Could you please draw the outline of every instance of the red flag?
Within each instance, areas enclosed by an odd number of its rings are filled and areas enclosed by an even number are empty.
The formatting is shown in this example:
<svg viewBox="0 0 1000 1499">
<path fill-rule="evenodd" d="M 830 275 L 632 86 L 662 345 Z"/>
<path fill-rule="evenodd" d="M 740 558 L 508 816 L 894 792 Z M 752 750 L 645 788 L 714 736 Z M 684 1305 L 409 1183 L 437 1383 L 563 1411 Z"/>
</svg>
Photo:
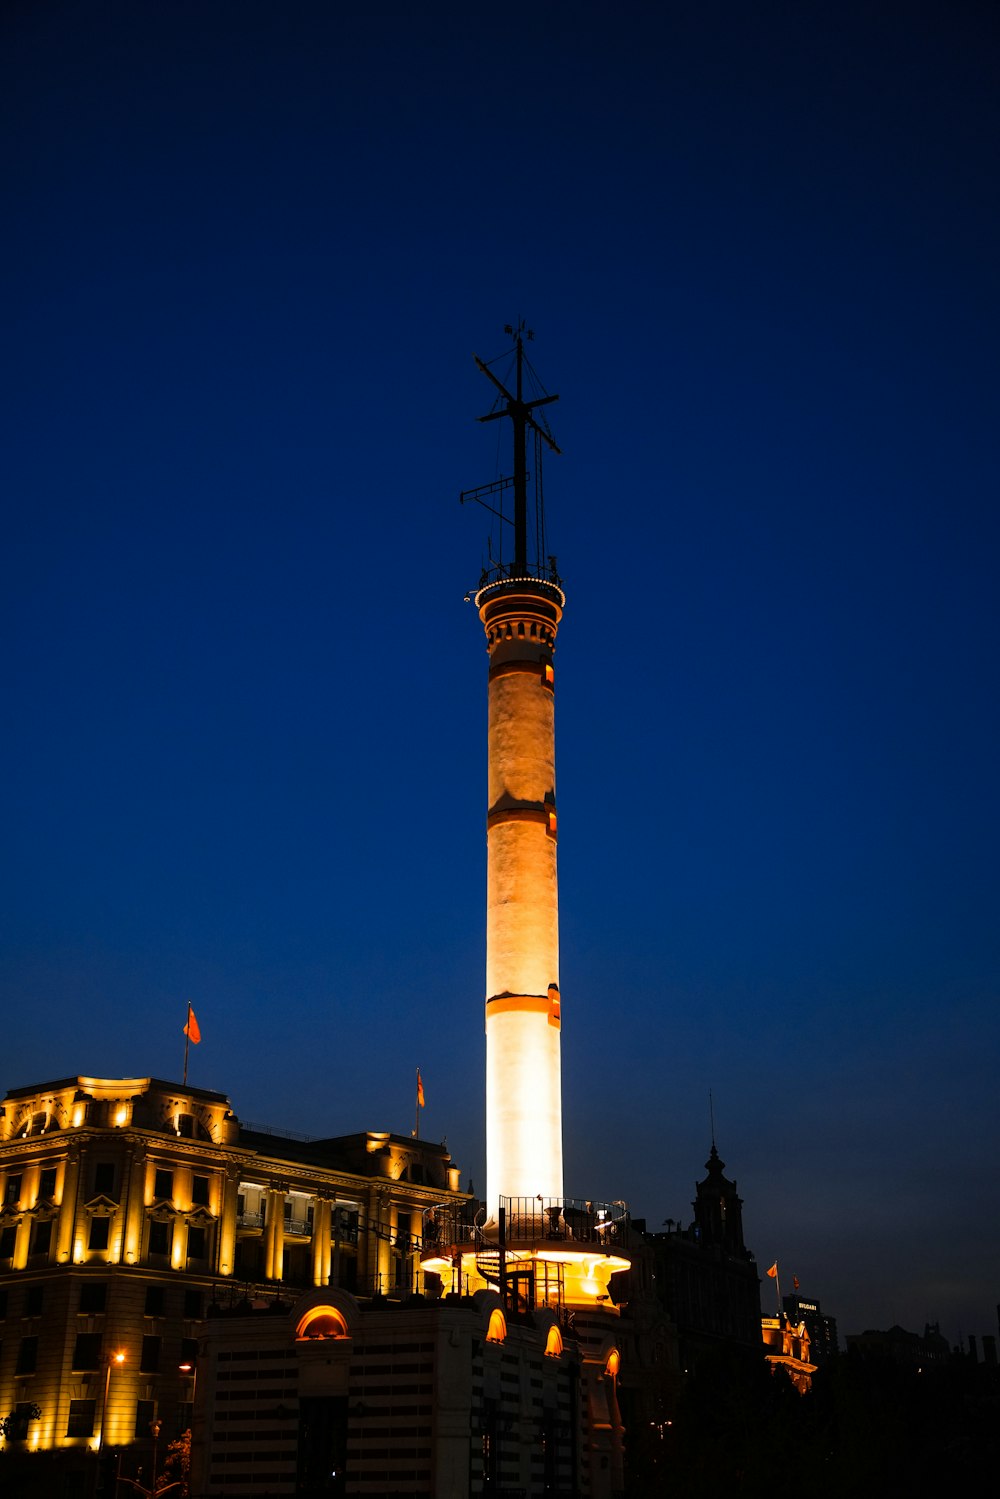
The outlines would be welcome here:
<svg viewBox="0 0 1000 1499">
<path fill-rule="evenodd" d="M 769 1278 L 777 1279 L 778 1269 L 777 1261 L 775 1261 L 773 1265 L 765 1272 Z"/>
<path fill-rule="evenodd" d="M 800 1284 L 797 1276 L 793 1276 L 793 1285 L 795 1290 L 798 1291 L 800 1288 Z"/>
<path fill-rule="evenodd" d="M 424 1090 L 419 1069 L 417 1069 L 417 1104 L 419 1108 L 425 1107 L 425 1099 Z"/>
<path fill-rule="evenodd" d="M 189 1003 L 188 1010 L 188 1019 L 183 1029 L 183 1032 L 193 1044 L 199 1044 L 201 1040 L 201 1034 L 199 1026 L 192 1007 Z"/>
</svg>

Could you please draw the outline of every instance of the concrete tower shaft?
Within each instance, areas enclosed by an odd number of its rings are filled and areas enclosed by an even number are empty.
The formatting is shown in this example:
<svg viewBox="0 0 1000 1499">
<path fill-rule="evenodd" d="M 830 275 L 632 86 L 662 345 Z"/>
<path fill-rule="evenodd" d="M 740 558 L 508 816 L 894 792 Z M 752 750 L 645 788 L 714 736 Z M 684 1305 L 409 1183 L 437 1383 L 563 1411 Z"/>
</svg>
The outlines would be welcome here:
<svg viewBox="0 0 1000 1499">
<path fill-rule="evenodd" d="M 487 1038 L 487 1199 L 490 1217 L 495 1218 L 500 1198 L 563 1197 L 558 919 L 554 734 L 554 647 L 565 596 L 555 584 L 531 578 L 501 580 L 482 588 L 475 598 L 486 633 L 490 660 L 488 749 L 486 1034 Z"/>
</svg>

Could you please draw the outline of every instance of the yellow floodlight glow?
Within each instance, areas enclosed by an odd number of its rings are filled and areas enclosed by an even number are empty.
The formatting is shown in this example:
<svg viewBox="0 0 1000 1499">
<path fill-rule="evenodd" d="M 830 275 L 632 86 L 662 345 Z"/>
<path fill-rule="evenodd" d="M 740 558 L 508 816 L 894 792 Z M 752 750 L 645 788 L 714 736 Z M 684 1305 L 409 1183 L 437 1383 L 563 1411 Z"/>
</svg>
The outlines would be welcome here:
<svg viewBox="0 0 1000 1499">
<path fill-rule="evenodd" d="M 485 1342 L 494 1343 L 501 1343 L 505 1341 L 507 1334 L 507 1324 L 502 1310 L 497 1307 L 491 1313 Z"/>
<path fill-rule="evenodd" d="M 349 1336 L 346 1322 L 341 1312 L 328 1305 L 320 1305 L 309 1310 L 301 1319 L 296 1330 L 296 1339 L 319 1339 L 342 1338 Z"/>
</svg>

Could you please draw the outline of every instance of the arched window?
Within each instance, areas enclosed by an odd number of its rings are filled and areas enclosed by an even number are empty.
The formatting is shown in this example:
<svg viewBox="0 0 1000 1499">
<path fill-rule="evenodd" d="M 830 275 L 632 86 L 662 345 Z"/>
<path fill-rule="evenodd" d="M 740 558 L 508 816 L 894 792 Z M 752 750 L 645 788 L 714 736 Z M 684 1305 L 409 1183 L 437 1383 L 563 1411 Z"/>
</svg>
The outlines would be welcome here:
<svg viewBox="0 0 1000 1499">
<path fill-rule="evenodd" d="M 486 1338 L 487 1342 L 501 1343 L 505 1340 L 507 1333 L 506 1321 L 502 1310 L 498 1307 L 491 1312 Z"/>
<path fill-rule="evenodd" d="M 545 1356 L 558 1357 L 563 1354 L 563 1341 L 558 1326 L 553 1324 L 550 1328 L 547 1336 L 545 1350 Z"/>
<path fill-rule="evenodd" d="M 348 1335 L 347 1325 L 341 1313 L 332 1307 L 323 1305 L 313 1308 L 303 1316 L 298 1325 L 295 1336 L 300 1339 L 321 1339 L 342 1338 Z"/>
</svg>

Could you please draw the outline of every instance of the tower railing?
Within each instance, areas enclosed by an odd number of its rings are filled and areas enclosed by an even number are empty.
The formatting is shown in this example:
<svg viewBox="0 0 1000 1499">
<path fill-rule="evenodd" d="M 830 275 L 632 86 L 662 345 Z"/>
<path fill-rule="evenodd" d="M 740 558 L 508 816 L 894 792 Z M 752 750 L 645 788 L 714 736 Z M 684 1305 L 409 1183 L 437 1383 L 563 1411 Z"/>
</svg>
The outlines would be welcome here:
<svg viewBox="0 0 1000 1499">
<path fill-rule="evenodd" d="M 592 1246 L 600 1252 L 624 1241 L 629 1218 L 628 1207 L 624 1201 L 604 1202 L 574 1198 L 504 1197 L 499 1200 L 505 1216 L 505 1244 L 512 1249 L 530 1244 L 545 1244 L 577 1247 Z M 446 1204 L 424 1210 L 423 1243 L 424 1252 L 451 1247 L 477 1249 L 485 1243 L 496 1244 L 499 1236 L 497 1225 L 466 1221 Z"/>
<path fill-rule="evenodd" d="M 558 573 L 554 558 L 550 558 L 547 566 L 529 564 L 525 569 L 518 570 L 513 563 L 496 563 L 482 570 L 478 585 L 479 591 L 497 583 L 516 582 L 540 583 L 561 588 L 562 580 Z"/>
</svg>

